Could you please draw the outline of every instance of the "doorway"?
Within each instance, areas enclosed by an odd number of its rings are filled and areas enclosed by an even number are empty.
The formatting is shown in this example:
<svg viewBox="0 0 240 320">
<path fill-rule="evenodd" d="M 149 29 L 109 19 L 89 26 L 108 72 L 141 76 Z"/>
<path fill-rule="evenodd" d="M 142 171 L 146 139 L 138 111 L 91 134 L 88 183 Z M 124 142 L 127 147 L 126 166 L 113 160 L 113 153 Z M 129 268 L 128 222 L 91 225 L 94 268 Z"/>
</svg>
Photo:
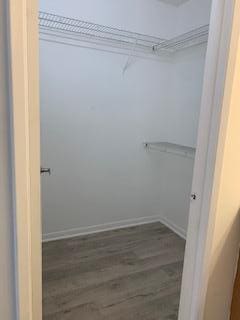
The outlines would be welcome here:
<svg viewBox="0 0 240 320">
<path fill-rule="evenodd" d="M 38 82 L 36 67 L 36 58 L 32 56 L 36 51 L 35 40 L 36 20 L 34 4 L 28 4 L 26 8 L 30 10 L 26 20 L 21 8 L 22 2 L 18 2 L 16 6 L 10 6 L 11 26 L 11 39 L 13 98 L 13 123 L 15 176 L 14 180 L 16 192 L 15 199 L 17 246 L 17 260 L 19 311 L 20 319 L 28 319 L 32 313 L 35 317 L 41 319 L 40 287 L 39 238 L 39 189 L 37 169 L 39 166 L 38 131 L 37 88 L 33 84 Z M 185 319 L 191 316 L 188 310 L 191 304 L 191 315 L 194 319 L 200 317 L 197 308 L 204 298 L 197 288 L 200 279 L 206 280 L 202 272 L 204 268 L 204 262 L 200 256 L 205 252 L 205 239 L 209 229 L 204 230 L 193 225 L 193 216 L 192 218 L 188 235 L 186 263 L 184 270 L 185 276 L 183 280 L 182 299 L 181 303 L 180 318 Z M 219 85 L 223 85 L 225 68 L 222 63 L 220 69 L 224 69 L 220 77 L 217 72 L 220 66 L 215 62 L 221 53 L 221 58 L 226 64 L 228 51 L 226 46 L 220 50 L 212 45 L 213 40 L 225 44 L 224 37 L 228 39 L 230 35 L 225 32 L 222 38 L 220 28 L 222 23 L 230 33 L 232 19 L 230 15 L 235 3 L 231 3 L 231 7 L 224 8 L 223 3 L 214 2 L 214 8 L 211 20 L 211 25 L 215 24 L 211 31 L 211 45 L 208 54 L 207 65 L 208 69 L 205 73 L 205 78 L 210 75 L 205 84 L 203 104 L 205 110 L 207 99 L 210 103 L 212 109 L 216 111 L 216 101 L 210 101 L 210 95 L 213 96 Z M 201 140 L 204 145 L 209 143 L 207 136 L 212 137 L 211 146 L 216 142 L 217 127 L 213 133 L 206 126 L 205 131 L 207 135 L 200 135 L 198 142 L 199 147 Z M 199 212 L 199 200 L 205 201 L 205 205 L 211 201 L 205 195 L 192 194 L 193 201 L 190 209 Z M 188 282 L 195 291 L 195 297 L 186 300 L 187 293 L 186 286 L 186 272 L 188 272 Z M 205 153 L 206 146 L 201 148 L 202 158 L 198 152 L 197 159 L 198 164 L 208 159 L 211 165 L 213 161 Z M 199 167 L 195 166 L 194 181 L 198 178 L 202 185 L 204 167 L 199 177 Z M 197 256 L 190 256 L 192 247 L 199 248 Z M 198 243 L 197 238 L 192 232 L 201 235 L 204 245 Z M 26 108 L 20 110 L 17 106 L 17 101 L 22 101 Z M 206 119 L 208 112 L 201 109 L 201 120 Z M 190 259 L 194 264 L 198 260 L 198 268 L 190 267 Z M 207 212 L 200 218 L 204 223 L 208 219 Z M 144 141 L 143 145 L 147 150 L 149 147 L 149 141 Z M 212 78 L 215 74 L 219 82 L 217 84 Z M 21 41 L 26 35 L 31 41 Z M 24 30 L 18 28 L 19 25 L 27 26 Z M 205 90 L 207 81 L 210 85 L 209 90 Z M 220 20 L 224 11 L 225 16 L 224 21 Z M 29 54 L 26 62 L 26 49 Z M 18 60 L 14 54 L 18 51 Z M 200 133 L 203 133 L 203 129 L 200 125 Z M 201 275 L 196 280 L 196 274 Z M 190 238 L 195 242 L 189 243 Z M 216 150 L 211 149 L 214 155 Z M 26 89 L 33 86 L 32 90 Z M 128 59 L 126 64 L 130 64 Z M 26 81 L 22 81 L 23 76 Z M 29 45 L 31 42 L 31 51 Z M 195 279 L 193 273 L 194 269 Z"/>
<path fill-rule="evenodd" d="M 43 246 L 43 319 L 146 319 L 177 319 L 179 303 L 190 199 L 195 200 L 195 195 L 190 195 L 197 137 L 198 119 L 201 103 L 202 87 L 210 18 L 211 0 L 203 4 L 193 1 L 143 1 L 131 4 L 127 1 L 111 5 L 105 1 L 98 10 L 92 10 L 92 4 L 84 1 L 68 3 L 40 1 L 39 23 L 40 39 L 40 93 L 42 188 Z"/>
</svg>

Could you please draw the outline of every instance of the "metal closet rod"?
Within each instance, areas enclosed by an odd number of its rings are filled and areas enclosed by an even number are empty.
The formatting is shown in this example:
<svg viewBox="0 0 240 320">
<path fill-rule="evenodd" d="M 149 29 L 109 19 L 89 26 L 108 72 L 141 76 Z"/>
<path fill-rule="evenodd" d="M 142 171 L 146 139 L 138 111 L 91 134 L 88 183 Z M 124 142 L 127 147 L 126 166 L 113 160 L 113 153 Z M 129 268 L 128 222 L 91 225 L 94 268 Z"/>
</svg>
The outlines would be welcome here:
<svg viewBox="0 0 240 320">
<path fill-rule="evenodd" d="M 57 36 L 56 32 L 63 33 L 68 36 L 75 35 L 73 36 L 83 41 L 87 39 L 102 42 L 106 45 L 115 43 L 116 45 L 121 46 L 125 49 L 128 47 L 132 49 L 133 45 L 135 51 L 144 50 L 149 53 L 172 52 L 189 47 L 190 46 L 201 44 L 207 42 L 209 26 L 205 25 L 178 36 L 171 39 L 164 39 L 153 36 L 107 26 L 77 19 L 40 11 L 39 14 L 39 22 L 40 32 L 43 30 L 51 32 L 55 32 L 54 36 Z"/>
</svg>

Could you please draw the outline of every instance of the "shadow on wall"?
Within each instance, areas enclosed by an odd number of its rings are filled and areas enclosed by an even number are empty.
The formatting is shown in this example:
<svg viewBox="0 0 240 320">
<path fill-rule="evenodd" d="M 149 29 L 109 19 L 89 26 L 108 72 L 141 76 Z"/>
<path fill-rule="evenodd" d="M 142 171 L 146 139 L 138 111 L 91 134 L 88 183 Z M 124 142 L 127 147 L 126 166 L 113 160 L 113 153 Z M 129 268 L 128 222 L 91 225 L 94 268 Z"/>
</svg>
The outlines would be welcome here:
<svg viewBox="0 0 240 320">
<path fill-rule="evenodd" d="M 229 281 L 230 278 L 234 280 L 235 276 L 236 268 L 233 268 L 233 265 L 237 266 L 237 262 L 239 249 L 240 237 L 240 209 L 234 219 L 228 230 L 222 235 L 222 239 L 219 241 L 220 245 L 212 253 L 214 264 L 210 268 L 210 275 L 208 283 L 208 288 L 206 300 L 205 313 L 204 319 L 208 320 L 212 319 L 225 320 L 229 318 L 232 297 L 233 287 L 233 282 Z M 224 314 L 223 310 L 228 310 L 228 314 Z M 221 291 L 219 288 L 221 285 Z M 220 305 L 223 308 L 219 308 Z"/>
</svg>

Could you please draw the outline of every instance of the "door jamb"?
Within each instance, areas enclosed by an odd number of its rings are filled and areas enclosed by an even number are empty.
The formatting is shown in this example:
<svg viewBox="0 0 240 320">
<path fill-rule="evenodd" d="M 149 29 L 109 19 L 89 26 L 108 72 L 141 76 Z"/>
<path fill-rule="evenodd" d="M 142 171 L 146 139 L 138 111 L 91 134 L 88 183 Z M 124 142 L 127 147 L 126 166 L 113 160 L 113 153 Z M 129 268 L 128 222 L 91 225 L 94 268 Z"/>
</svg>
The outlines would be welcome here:
<svg viewBox="0 0 240 320">
<path fill-rule="evenodd" d="M 15 215 L 16 250 L 16 268 L 18 315 L 18 320 L 42 320 L 41 243 L 40 175 L 40 128 L 39 103 L 38 39 L 38 5 L 37 0 L 9 0 L 9 34 L 11 105 L 12 131 L 14 207 Z M 198 320 L 202 319 L 208 275 L 208 266 L 210 261 L 209 250 L 211 243 L 212 222 L 207 229 L 207 223 L 215 220 L 214 203 L 214 198 L 212 193 L 216 160 L 220 119 L 223 96 L 221 92 L 225 84 L 225 73 L 223 69 L 227 64 L 229 51 L 224 41 L 228 41 L 232 27 L 232 13 L 235 5 L 239 0 L 213 0 L 213 7 L 211 20 L 210 43 L 208 50 L 200 122 L 196 160 L 192 190 L 197 193 L 197 201 L 191 203 L 189 224 L 180 308 L 179 320 Z M 192 290 L 188 290 L 191 285 Z"/>
<path fill-rule="evenodd" d="M 204 309 L 211 263 L 211 248 L 213 239 L 214 227 L 216 220 L 216 207 L 220 176 L 223 157 L 223 147 L 226 135 L 226 123 L 230 109 L 231 88 L 233 83 L 233 72 L 232 67 L 236 60 L 236 44 L 240 34 L 240 0 L 213 0 L 210 26 L 209 43 L 207 52 L 199 126 L 197 148 L 192 187 L 192 193 L 197 193 L 197 201 L 192 201 L 190 205 L 189 222 L 185 255 L 181 294 L 179 314 L 179 320 L 201 320 L 204 316 Z"/>
<path fill-rule="evenodd" d="M 40 176 L 40 128 L 39 105 L 38 36 L 38 0 L 9 0 L 7 9 L 8 21 L 9 76 L 10 96 L 11 137 L 13 177 L 13 195 L 15 246 L 16 291 L 17 316 L 18 320 L 42 320 L 42 283 L 41 240 L 42 240 L 41 229 Z"/>
</svg>

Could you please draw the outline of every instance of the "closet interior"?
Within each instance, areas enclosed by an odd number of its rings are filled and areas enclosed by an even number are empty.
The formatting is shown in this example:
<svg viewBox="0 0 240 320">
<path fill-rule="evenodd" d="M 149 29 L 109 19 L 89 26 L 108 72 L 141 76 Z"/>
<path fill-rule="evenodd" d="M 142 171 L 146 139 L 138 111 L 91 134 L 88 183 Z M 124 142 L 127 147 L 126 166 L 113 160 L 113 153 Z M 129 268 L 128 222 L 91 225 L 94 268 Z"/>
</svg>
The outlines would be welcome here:
<svg viewBox="0 0 240 320">
<path fill-rule="evenodd" d="M 109 0 L 69 0 L 40 0 L 39 23 L 41 117 L 42 209 L 43 248 L 43 319 L 81 319 L 142 320 L 177 319 L 180 297 L 185 242 L 187 231 L 192 178 L 195 155 L 206 51 L 208 40 L 211 0 L 123 0 L 119 1 Z"/>
</svg>

